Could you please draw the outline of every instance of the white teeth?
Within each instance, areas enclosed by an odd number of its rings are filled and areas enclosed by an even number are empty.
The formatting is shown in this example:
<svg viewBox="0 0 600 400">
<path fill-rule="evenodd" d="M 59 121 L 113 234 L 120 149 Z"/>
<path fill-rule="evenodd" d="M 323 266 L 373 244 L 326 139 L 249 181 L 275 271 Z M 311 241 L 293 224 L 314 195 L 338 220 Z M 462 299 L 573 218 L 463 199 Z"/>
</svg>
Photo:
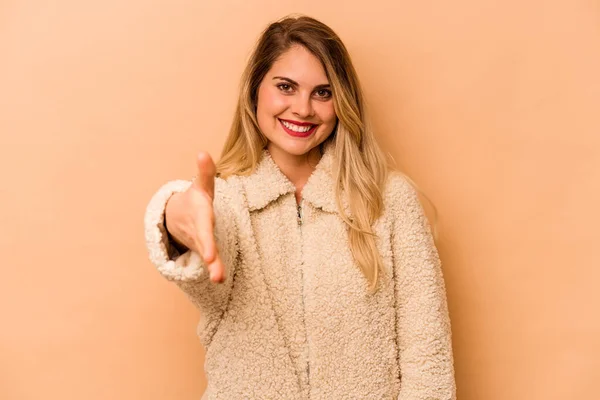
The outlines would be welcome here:
<svg viewBox="0 0 600 400">
<path fill-rule="evenodd" d="M 300 126 L 290 123 L 286 121 L 281 121 L 284 126 L 289 129 L 296 132 L 306 132 L 313 128 L 314 125 L 306 126 Z"/>
</svg>

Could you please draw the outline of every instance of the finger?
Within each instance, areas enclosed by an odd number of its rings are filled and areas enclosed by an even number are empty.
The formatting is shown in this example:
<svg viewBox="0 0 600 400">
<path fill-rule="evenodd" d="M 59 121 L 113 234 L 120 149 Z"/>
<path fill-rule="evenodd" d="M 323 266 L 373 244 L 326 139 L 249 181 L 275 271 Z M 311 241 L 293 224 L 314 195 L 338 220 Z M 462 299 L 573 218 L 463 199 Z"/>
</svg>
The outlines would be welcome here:
<svg viewBox="0 0 600 400">
<path fill-rule="evenodd" d="M 205 250 L 203 245 L 199 240 L 195 240 L 194 243 L 194 248 L 191 248 L 194 250 L 199 254 L 202 259 L 203 261 L 204 259 L 203 255 Z"/>
<path fill-rule="evenodd" d="M 204 218 L 198 231 L 198 236 L 197 241 L 199 250 L 201 247 L 201 255 L 204 260 L 206 264 L 213 262 L 216 256 L 216 245 L 214 237 L 212 221 L 208 221 Z"/>
<path fill-rule="evenodd" d="M 196 177 L 193 182 L 193 184 L 196 188 L 201 190 L 205 192 L 212 198 L 214 198 L 214 181 L 216 173 L 216 167 L 213 160 L 209 153 L 203 151 L 198 154 L 196 161 L 197 165 L 197 173 Z"/>
<path fill-rule="evenodd" d="M 212 263 L 207 265 L 209 272 L 209 276 L 211 281 L 215 283 L 222 283 L 225 279 L 225 268 L 223 263 L 218 253 L 215 259 Z"/>
<path fill-rule="evenodd" d="M 200 251 L 202 258 L 207 264 L 213 262 L 215 258 L 216 253 L 214 240 L 205 236 L 197 245 Z"/>
</svg>

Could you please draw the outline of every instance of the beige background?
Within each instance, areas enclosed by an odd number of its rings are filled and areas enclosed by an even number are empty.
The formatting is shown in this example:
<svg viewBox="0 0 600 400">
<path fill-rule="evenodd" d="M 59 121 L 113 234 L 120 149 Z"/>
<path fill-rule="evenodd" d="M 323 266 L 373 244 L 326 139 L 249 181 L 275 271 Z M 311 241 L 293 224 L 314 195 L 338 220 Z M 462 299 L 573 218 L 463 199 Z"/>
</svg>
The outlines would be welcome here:
<svg viewBox="0 0 600 400">
<path fill-rule="evenodd" d="M 434 201 L 440 213 L 440 244 L 452 320 L 458 393 L 461 400 L 552 399 L 596 399 L 600 368 L 600 307 L 598 238 L 600 185 L 600 5 L 592 0 L 427 1 L 176 1 L 106 0 L 101 2 L 4 0 L 0 4 L 0 71 L 1 249 L 3 274 L 0 285 L 0 399 L 198 399 L 204 389 L 203 352 L 194 332 L 199 314 L 175 287 L 161 278 L 148 261 L 143 241 L 142 213 L 152 193 L 166 180 L 193 176 L 195 152 L 205 148 L 217 157 L 231 120 L 239 77 L 252 43 L 267 23 L 291 12 L 307 13 L 324 21 L 337 31 L 349 48 L 364 85 L 380 141 Z"/>
</svg>

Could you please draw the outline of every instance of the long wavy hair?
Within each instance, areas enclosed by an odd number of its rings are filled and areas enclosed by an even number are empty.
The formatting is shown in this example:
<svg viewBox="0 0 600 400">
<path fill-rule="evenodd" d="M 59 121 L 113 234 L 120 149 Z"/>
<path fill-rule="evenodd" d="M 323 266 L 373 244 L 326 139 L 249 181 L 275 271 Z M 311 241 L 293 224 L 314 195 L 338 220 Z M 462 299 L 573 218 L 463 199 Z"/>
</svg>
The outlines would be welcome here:
<svg viewBox="0 0 600 400">
<path fill-rule="evenodd" d="M 225 178 L 231 175 L 248 175 L 255 170 L 268 141 L 259 128 L 256 113 L 257 96 L 259 85 L 276 60 L 294 45 L 301 45 L 321 61 L 332 89 L 334 109 L 338 119 L 336 127 L 321 147 L 334 140 L 334 177 L 336 198 L 339 214 L 347 225 L 351 252 L 355 261 L 369 283 L 369 292 L 374 294 L 382 267 L 382 260 L 376 245 L 376 236 L 372 229 L 373 222 L 383 213 L 383 191 L 389 168 L 386 158 L 376 141 L 371 127 L 366 116 L 363 94 L 358 78 L 347 49 L 333 30 L 318 20 L 305 16 L 288 16 L 269 25 L 262 33 L 258 40 L 242 75 L 238 102 L 230 130 L 217 166 L 218 175 Z M 349 203 L 351 218 L 347 218 L 343 210 L 342 195 L 345 191 Z"/>
</svg>

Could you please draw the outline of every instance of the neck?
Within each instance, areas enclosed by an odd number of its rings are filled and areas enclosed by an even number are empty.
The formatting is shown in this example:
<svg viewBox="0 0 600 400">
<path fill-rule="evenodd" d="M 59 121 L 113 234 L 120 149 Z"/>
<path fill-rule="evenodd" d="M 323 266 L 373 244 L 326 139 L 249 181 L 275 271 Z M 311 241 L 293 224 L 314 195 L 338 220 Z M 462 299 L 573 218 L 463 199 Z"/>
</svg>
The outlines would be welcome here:
<svg viewBox="0 0 600 400">
<path fill-rule="evenodd" d="M 296 188 L 296 197 L 299 202 L 302 189 L 315 169 L 322 155 L 318 145 L 307 153 L 302 155 L 293 155 L 285 152 L 269 143 L 268 148 L 271 157 L 281 171 L 290 181 Z"/>
</svg>

